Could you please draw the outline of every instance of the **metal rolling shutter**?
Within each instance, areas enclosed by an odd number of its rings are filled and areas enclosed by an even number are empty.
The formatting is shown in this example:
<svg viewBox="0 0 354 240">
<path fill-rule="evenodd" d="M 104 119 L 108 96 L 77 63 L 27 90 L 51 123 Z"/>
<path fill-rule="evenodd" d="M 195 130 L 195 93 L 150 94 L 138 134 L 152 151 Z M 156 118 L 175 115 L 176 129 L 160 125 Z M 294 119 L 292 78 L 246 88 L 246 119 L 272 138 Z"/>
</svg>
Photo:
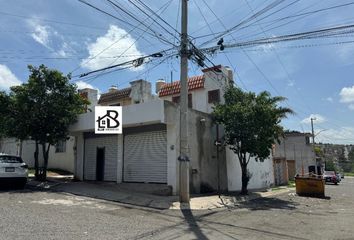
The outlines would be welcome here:
<svg viewBox="0 0 354 240">
<path fill-rule="evenodd" d="M 117 181 L 117 158 L 119 149 L 118 144 L 118 139 L 117 135 L 110 135 L 112 136 L 93 137 L 89 138 L 85 138 L 85 155 L 84 176 L 85 180 L 96 180 L 96 155 L 97 147 L 105 147 L 105 154 L 104 177 L 104 181 Z"/>
<path fill-rule="evenodd" d="M 124 181 L 129 182 L 163 183 L 167 183 L 167 139 L 166 130 L 161 131 L 155 131 L 138 133 L 126 135 L 124 139 Z"/>
</svg>

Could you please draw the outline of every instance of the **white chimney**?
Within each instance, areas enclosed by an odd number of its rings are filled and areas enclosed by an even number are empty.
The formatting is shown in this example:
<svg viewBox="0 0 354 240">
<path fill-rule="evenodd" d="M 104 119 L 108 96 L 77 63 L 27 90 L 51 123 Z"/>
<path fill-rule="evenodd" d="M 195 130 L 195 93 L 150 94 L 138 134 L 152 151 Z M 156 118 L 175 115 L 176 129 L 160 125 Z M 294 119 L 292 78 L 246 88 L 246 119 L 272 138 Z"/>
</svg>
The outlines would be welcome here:
<svg viewBox="0 0 354 240">
<path fill-rule="evenodd" d="M 229 67 L 227 66 L 225 67 L 226 73 L 226 75 L 228 79 L 229 84 L 231 84 L 231 86 L 234 82 L 233 70 Z"/>
<path fill-rule="evenodd" d="M 118 89 L 116 85 L 112 85 L 109 89 L 109 92 L 117 91 Z"/>
<path fill-rule="evenodd" d="M 166 84 L 165 80 L 161 79 L 158 79 L 155 84 L 155 90 L 156 94 L 158 94 L 161 88 Z"/>
</svg>

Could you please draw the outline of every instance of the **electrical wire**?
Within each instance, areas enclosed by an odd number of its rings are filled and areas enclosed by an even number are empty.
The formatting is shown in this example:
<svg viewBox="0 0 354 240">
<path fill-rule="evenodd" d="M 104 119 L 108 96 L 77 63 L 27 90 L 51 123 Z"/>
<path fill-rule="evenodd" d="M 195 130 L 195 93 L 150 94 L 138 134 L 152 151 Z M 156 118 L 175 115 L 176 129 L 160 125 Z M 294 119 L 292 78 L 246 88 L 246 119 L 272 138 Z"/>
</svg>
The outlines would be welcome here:
<svg viewBox="0 0 354 240">
<path fill-rule="evenodd" d="M 82 66 L 80 65 L 86 64 L 90 62 L 107 50 L 122 40 L 126 37 L 132 32 L 136 29 L 138 29 L 140 25 L 136 26 L 132 25 L 135 27 L 131 29 L 127 32 L 127 33 L 118 39 L 107 47 L 102 50 L 94 56 L 86 61 L 82 64 L 80 64 L 71 71 L 70 70 L 70 74 L 71 74 L 76 71 Z M 142 38 L 144 33 L 146 33 L 148 28 L 147 27 L 139 37 L 139 39 Z M 96 9 L 100 10 L 94 6 L 90 4 L 88 5 L 91 6 Z M 163 6 L 157 11 L 159 11 L 164 7 L 167 7 L 168 5 L 164 6 Z M 126 50 L 118 57 L 120 57 L 128 50 Z M 79 0 L 79 1 L 84 3 L 87 4 L 85 1 Z M 136 39 L 134 43 L 136 43 L 138 39 Z M 114 64 L 115 61 L 110 64 L 110 65 Z M 133 46 L 131 45 L 130 45 L 129 49 Z M 167 8 L 163 9 L 165 10 Z M 114 18 L 116 17 L 114 16 L 113 16 Z"/>
<path fill-rule="evenodd" d="M 290 24 L 297 21 L 302 20 L 307 17 L 311 16 L 312 14 L 324 11 L 333 10 L 331 9 L 342 7 L 347 5 L 339 5 L 320 9 L 304 13 L 300 13 L 307 9 L 312 7 L 316 5 L 321 2 L 317 2 L 308 7 L 304 8 L 293 15 L 286 17 L 282 18 L 282 21 L 287 19 L 294 18 L 293 20 L 283 23 L 271 28 L 266 28 L 278 23 L 279 23 L 280 20 L 278 19 L 279 21 L 273 20 L 268 22 L 264 22 L 261 24 L 265 24 L 270 23 L 264 27 L 266 32 L 267 31 L 268 31 L 276 29 Z M 262 34 L 257 31 L 253 31 L 258 33 L 255 34 L 247 35 L 241 38 L 239 38 L 240 40 L 245 39 L 248 37 L 251 37 L 256 36 Z"/>
<path fill-rule="evenodd" d="M 209 40 L 201 44 L 200 46 L 203 46 L 222 37 L 240 27 L 252 21 L 258 16 L 260 16 L 265 13 L 276 7 L 283 2 L 285 1 L 283 0 L 275 0 L 270 4 L 260 10 L 254 14 L 247 18 L 242 21 L 234 26 L 226 30 Z"/>
<path fill-rule="evenodd" d="M 141 8 L 131 0 L 127 0 L 132 4 L 145 15 L 149 18 L 164 30 L 174 38 L 176 38 L 176 36 L 168 30 L 161 24 L 155 19 L 147 13 Z M 156 15 L 158 18 L 162 18 L 159 16 L 155 13 L 155 17 Z"/>
<path fill-rule="evenodd" d="M 311 39 L 316 39 L 331 36 L 338 36 L 347 34 L 354 33 L 354 24 L 349 24 L 351 25 L 346 25 L 338 26 L 316 30 L 291 34 L 259 39 L 241 42 L 238 42 L 224 45 L 225 49 L 228 48 L 244 47 L 262 45 L 282 42 L 291 41 Z M 214 52 L 219 50 L 220 46 L 215 46 L 207 48 L 200 49 L 204 52 Z"/>
<path fill-rule="evenodd" d="M 208 27 L 211 33 L 215 34 L 207 20 L 198 4 L 196 0 L 193 0 L 194 4 L 196 5 L 198 10 Z M 228 53 L 224 53 L 224 54 L 228 61 L 230 65 L 233 69 L 233 72 L 236 72 L 236 69 L 230 60 L 227 54 Z M 216 18 L 220 21 L 220 20 L 215 13 L 205 1 L 203 0 L 203 2 Z M 243 88 L 247 90 L 247 88 L 243 81 L 240 79 L 239 79 L 243 87 Z"/>
<path fill-rule="evenodd" d="M 108 1 L 110 3 L 116 8 L 120 10 L 131 18 L 147 28 L 149 30 L 155 35 L 155 37 L 166 43 L 173 45 L 173 43 L 168 40 L 167 39 L 162 37 L 162 35 L 158 33 L 152 29 L 151 30 L 151 25 L 153 24 L 147 25 L 144 21 L 140 20 L 130 12 L 129 11 L 125 9 L 117 3 L 112 1 L 113 0 L 105 0 Z M 147 32 L 146 30 L 145 32 Z M 171 4 L 171 1 L 170 2 Z"/>
<path fill-rule="evenodd" d="M 102 74 L 107 70 L 113 68 L 117 66 L 121 66 L 121 64 L 115 65 L 114 65 L 117 60 L 117 59 L 111 63 L 108 67 L 101 69 L 93 71 L 96 72 L 103 72 L 100 74 Z M 133 46 L 134 46 L 139 39 L 143 36 L 145 32 L 143 32 L 128 48 L 123 51 L 121 55 L 122 55 L 126 52 Z M 168 3 L 166 6 L 162 6 L 158 11 L 159 11 L 162 9 L 161 13 L 162 13 L 166 10 L 169 5 Z M 145 58 L 139 58 L 132 61 L 133 64 L 134 62 L 135 61 L 144 61 Z M 153 23 L 153 22 L 148 26 L 147 26 L 145 30 L 147 31 L 151 26 Z M 162 51 L 157 52 L 160 53 L 168 51 L 174 48 L 172 48 Z M 154 57 L 152 56 L 158 53 L 156 53 L 154 54 L 148 55 L 148 57 Z M 100 76 L 98 74 L 96 78 Z M 111 0 L 107 0 L 109 1 Z"/>
<path fill-rule="evenodd" d="M 290 74 L 286 68 L 285 65 L 281 59 L 276 49 L 274 49 L 273 53 L 275 54 L 276 58 L 280 65 L 287 77 L 289 81 L 290 82 L 294 83 L 295 81 L 291 78 Z M 267 36 L 267 34 L 265 32 L 265 31 L 261 25 L 257 22 L 257 24 L 259 28 L 263 33 L 266 38 Z M 304 99 L 301 92 L 295 87 L 294 89 L 295 89 L 300 97 L 300 99 Z M 314 112 L 313 111 L 308 104 L 304 104 L 304 106 L 310 110 L 310 112 Z M 253 10 L 251 6 L 247 0 L 244 0 L 247 4 L 252 12 L 253 12 Z M 273 49 L 273 47 L 274 46 L 270 45 L 270 48 Z"/>
<path fill-rule="evenodd" d="M 39 20 L 44 22 L 48 22 L 56 24 L 69 25 L 74 27 L 87 28 L 101 30 L 105 30 L 105 28 L 104 27 L 92 26 L 75 23 L 66 22 L 57 20 L 46 19 L 46 18 L 31 17 L 23 15 L 21 15 L 0 11 L 0 15 L 5 15 L 13 17 L 28 19 L 33 20 Z"/>
<path fill-rule="evenodd" d="M 177 27 L 174 27 L 171 25 L 154 11 L 147 5 L 142 1 L 140 0 L 136 0 L 147 9 L 154 15 L 168 26 L 176 33 L 179 35 L 180 35 L 180 33 L 177 29 Z M 178 13 L 177 15 L 179 15 Z M 179 13 L 179 10 L 178 11 Z"/>
</svg>

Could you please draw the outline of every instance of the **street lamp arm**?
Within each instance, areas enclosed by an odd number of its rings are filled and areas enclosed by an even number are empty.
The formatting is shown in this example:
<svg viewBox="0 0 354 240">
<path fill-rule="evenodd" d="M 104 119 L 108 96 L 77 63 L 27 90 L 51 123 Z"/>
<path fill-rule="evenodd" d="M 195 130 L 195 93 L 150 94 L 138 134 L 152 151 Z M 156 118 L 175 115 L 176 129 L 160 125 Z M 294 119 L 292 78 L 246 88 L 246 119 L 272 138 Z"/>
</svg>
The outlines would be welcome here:
<svg viewBox="0 0 354 240">
<path fill-rule="evenodd" d="M 328 130 L 329 129 L 324 129 L 315 134 L 315 136 L 319 135 L 320 133 Z"/>
</svg>

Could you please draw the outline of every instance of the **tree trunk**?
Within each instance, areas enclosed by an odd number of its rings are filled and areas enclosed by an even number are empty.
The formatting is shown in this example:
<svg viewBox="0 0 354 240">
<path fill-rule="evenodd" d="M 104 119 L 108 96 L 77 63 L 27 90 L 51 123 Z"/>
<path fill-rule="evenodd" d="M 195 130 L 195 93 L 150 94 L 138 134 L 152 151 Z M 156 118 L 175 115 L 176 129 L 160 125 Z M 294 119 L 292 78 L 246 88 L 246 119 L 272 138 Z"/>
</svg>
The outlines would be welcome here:
<svg viewBox="0 0 354 240">
<path fill-rule="evenodd" d="M 46 143 L 42 143 L 42 149 L 44 161 L 43 172 L 43 180 L 46 180 L 47 175 L 48 159 L 49 152 L 50 146 L 50 145 L 49 143 L 47 148 L 46 145 Z"/>
<path fill-rule="evenodd" d="M 241 156 L 240 160 L 240 164 L 242 173 L 242 186 L 240 194 L 242 195 L 246 195 L 248 194 L 248 190 L 247 188 L 249 180 L 248 172 L 247 170 L 247 166 L 246 155 L 242 156 Z"/>
<path fill-rule="evenodd" d="M 39 161 L 38 157 L 39 153 L 39 145 L 37 140 L 35 140 L 35 150 L 34 154 L 35 166 L 35 176 L 36 180 L 39 180 L 40 176 L 39 178 Z"/>
</svg>

